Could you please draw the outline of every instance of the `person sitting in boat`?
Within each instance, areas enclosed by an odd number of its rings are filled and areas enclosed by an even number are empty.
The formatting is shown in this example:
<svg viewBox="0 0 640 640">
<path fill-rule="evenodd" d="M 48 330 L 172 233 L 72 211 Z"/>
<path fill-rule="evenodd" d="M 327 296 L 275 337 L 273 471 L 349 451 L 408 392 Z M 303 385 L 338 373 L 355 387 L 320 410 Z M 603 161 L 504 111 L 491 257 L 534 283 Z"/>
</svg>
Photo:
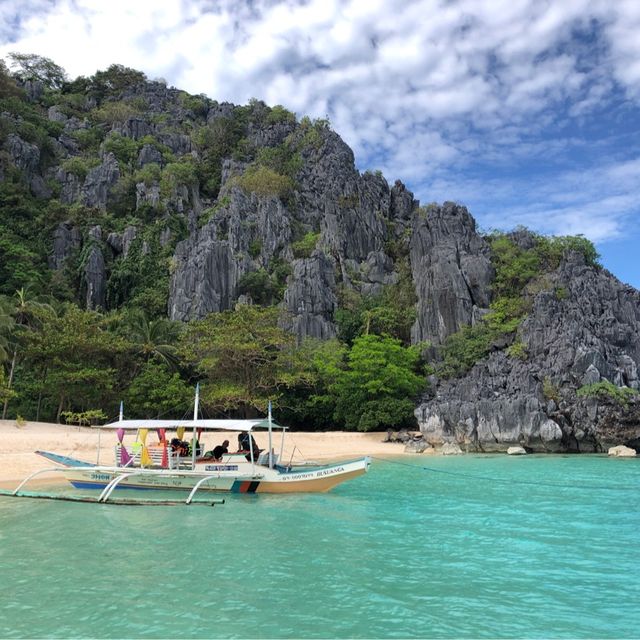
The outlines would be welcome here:
<svg viewBox="0 0 640 640">
<path fill-rule="evenodd" d="M 186 457 L 189 455 L 189 451 L 190 447 L 188 443 L 177 438 L 173 438 L 171 441 L 171 447 L 173 451 L 178 453 L 181 456 Z"/>
<path fill-rule="evenodd" d="M 242 432 L 238 434 L 238 452 L 246 453 L 246 459 L 251 462 L 251 449 L 253 452 L 253 460 L 256 461 L 258 457 L 261 450 L 258 447 L 255 441 L 250 433 L 246 432 Z"/>
<path fill-rule="evenodd" d="M 222 460 L 224 454 L 228 453 L 229 440 L 224 440 L 222 444 L 215 446 L 211 453 L 214 460 L 218 462 Z"/>
</svg>

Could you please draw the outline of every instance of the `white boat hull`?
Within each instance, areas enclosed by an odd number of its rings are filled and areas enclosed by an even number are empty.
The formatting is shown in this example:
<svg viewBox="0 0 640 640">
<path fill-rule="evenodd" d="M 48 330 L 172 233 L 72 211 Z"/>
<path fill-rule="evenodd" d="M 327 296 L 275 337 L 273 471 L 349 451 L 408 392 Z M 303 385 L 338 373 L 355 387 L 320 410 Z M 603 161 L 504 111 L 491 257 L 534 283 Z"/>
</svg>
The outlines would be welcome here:
<svg viewBox="0 0 640 640">
<path fill-rule="evenodd" d="M 90 489 L 103 489 L 118 476 L 127 476 L 118 482 L 117 489 L 179 490 L 186 491 L 193 489 L 197 483 L 201 482 L 198 491 L 232 492 L 237 493 L 276 493 L 325 492 L 330 490 L 338 484 L 366 473 L 370 464 L 370 458 L 366 458 L 309 469 L 294 468 L 290 470 L 265 467 L 248 463 L 227 464 L 209 463 L 198 463 L 195 470 L 133 469 L 129 468 L 97 466 L 93 467 L 70 467 L 63 470 L 62 474 L 75 488 Z"/>
</svg>

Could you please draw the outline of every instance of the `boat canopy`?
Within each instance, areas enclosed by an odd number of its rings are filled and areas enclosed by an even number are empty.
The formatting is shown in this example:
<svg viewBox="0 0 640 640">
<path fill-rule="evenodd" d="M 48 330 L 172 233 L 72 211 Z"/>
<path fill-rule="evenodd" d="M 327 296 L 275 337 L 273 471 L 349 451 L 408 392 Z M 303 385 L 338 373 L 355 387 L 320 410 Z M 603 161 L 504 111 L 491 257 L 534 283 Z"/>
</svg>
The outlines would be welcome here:
<svg viewBox="0 0 640 640">
<path fill-rule="evenodd" d="M 131 419 L 115 421 L 104 425 L 94 425 L 94 428 L 115 430 L 122 429 L 126 431 L 135 431 L 141 429 L 147 429 L 151 430 L 160 429 L 176 430 L 180 427 L 187 429 L 198 429 L 214 431 L 229 431 L 248 432 L 254 429 L 269 429 L 269 419 L 262 418 L 253 420 L 215 419 L 180 420 L 174 419 L 143 419 L 139 420 Z M 286 429 L 286 428 L 271 421 L 271 427 L 275 429 Z"/>
</svg>

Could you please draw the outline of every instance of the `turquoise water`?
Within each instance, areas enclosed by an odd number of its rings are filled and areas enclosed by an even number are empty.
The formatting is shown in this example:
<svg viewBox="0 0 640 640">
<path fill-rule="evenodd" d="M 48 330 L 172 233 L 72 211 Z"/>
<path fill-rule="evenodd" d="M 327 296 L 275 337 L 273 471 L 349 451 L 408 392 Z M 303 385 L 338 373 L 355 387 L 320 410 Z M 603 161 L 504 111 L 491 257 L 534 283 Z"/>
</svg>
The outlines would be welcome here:
<svg viewBox="0 0 640 640">
<path fill-rule="evenodd" d="M 0 637 L 191 638 L 345 638 L 349 637 L 410 638 L 624 638 L 640 636 L 640 561 L 637 554 L 640 531 L 640 460 L 610 459 L 598 456 L 548 457 L 471 456 L 452 458 L 402 458 L 402 464 L 374 461 L 371 472 L 324 495 L 270 496 L 230 496 L 222 507 L 128 507 L 0 498 Z"/>
</svg>

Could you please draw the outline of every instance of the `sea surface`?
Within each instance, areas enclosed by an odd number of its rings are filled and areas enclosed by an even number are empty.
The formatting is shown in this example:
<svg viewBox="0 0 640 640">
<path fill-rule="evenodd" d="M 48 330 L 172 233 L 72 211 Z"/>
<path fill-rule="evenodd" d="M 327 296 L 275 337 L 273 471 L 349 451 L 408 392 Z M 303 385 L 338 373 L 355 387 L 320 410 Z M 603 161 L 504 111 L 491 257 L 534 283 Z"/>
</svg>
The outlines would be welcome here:
<svg viewBox="0 0 640 640">
<path fill-rule="evenodd" d="M 640 636 L 640 460 L 587 456 L 497 456 L 411 457 L 387 461 L 375 460 L 369 473 L 326 494 L 282 496 L 228 495 L 225 505 L 180 507 L 99 505 L 0 498 L 0 638 L 636 638 Z"/>
</svg>

